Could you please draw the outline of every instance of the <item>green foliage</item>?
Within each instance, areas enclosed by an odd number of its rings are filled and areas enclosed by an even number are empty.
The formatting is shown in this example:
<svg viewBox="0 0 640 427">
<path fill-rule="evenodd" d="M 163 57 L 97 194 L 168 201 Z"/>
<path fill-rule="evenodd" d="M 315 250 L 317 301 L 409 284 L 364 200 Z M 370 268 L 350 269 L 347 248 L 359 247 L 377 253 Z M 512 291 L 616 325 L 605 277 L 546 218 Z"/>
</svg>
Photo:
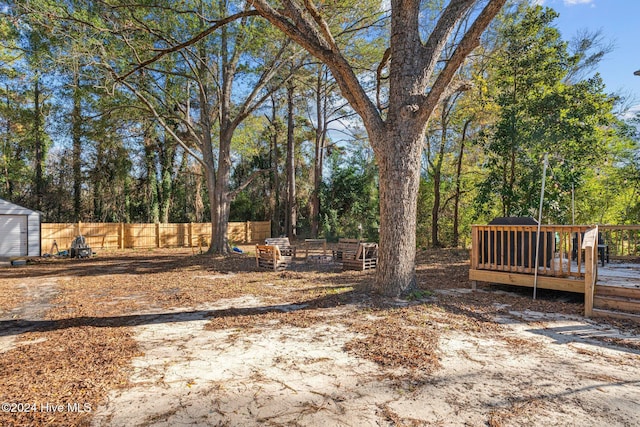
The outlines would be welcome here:
<svg viewBox="0 0 640 427">
<path fill-rule="evenodd" d="M 504 49 L 496 53 L 492 65 L 493 83 L 497 89 L 495 101 L 500 108 L 498 120 L 485 134 L 484 145 L 487 155 L 485 166 L 488 172 L 480 188 L 477 207 L 484 213 L 493 206 L 498 205 L 502 216 L 534 216 L 537 210 L 542 176 L 542 160 L 544 153 L 551 153 L 550 172 L 553 180 L 546 193 L 544 211 L 550 221 L 567 222 L 566 195 L 572 184 L 577 185 L 584 173 L 599 163 L 605 152 L 606 127 L 613 119 L 611 112 L 613 99 L 605 94 L 602 82 L 598 76 L 572 84 L 565 83 L 564 78 L 579 58 L 568 56 L 566 43 L 561 40 L 558 31 L 550 25 L 557 15 L 552 9 L 524 6 L 524 10 L 519 10 L 508 17 L 501 34 L 505 42 Z"/>
<path fill-rule="evenodd" d="M 429 181 L 422 176 L 420 182 L 417 205 L 417 219 L 416 244 L 418 248 L 425 249 L 431 245 L 431 208 L 433 205 L 433 187 Z"/>
<path fill-rule="evenodd" d="M 211 151 L 215 168 L 219 165 L 224 119 L 231 132 L 229 191 L 239 187 L 257 170 L 268 169 L 237 195 L 230 208 L 232 221 L 274 219 L 274 233 L 280 235 L 286 195 L 285 174 L 286 111 L 278 87 L 294 69 L 296 113 L 295 152 L 298 225 L 303 236 L 310 225 L 316 128 L 329 127 L 328 139 L 347 137 L 337 145 L 329 140 L 323 149 L 327 154 L 321 191 L 321 233 L 330 240 L 354 236 L 376 241 L 379 221 L 377 172 L 363 131 L 328 74 L 318 84 L 318 64 L 301 66 L 300 56 L 267 21 L 253 16 L 238 20 L 179 51 L 169 52 L 152 64 L 127 76 L 128 89 L 115 79 L 163 50 L 198 34 L 219 18 L 243 10 L 245 3 L 236 1 L 159 1 L 119 2 L 27 0 L 11 2 L 0 18 L 0 196 L 34 207 L 36 147 L 42 151 L 45 168 L 43 209 L 47 220 L 70 221 L 73 209 L 73 103 L 79 101 L 81 217 L 83 221 L 207 221 L 212 218 L 204 168 L 189 155 L 186 148 L 199 150 L 205 134 L 214 142 Z M 454 197 L 459 190 L 458 244 L 468 243 L 470 224 L 501 215 L 536 215 L 544 153 L 551 153 L 544 221 L 571 222 L 571 192 L 575 189 L 577 223 L 640 223 L 640 158 L 636 125 L 612 119 L 611 102 L 598 75 L 585 79 L 578 78 L 602 56 L 586 36 L 572 49 L 552 26 L 557 14 L 551 9 L 524 6 L 506 15 L 461 72 L 461 78 L 474 81 L 473 87 L 452 101 L 448 115 L 437 109 L 429 125 L 424 175 L 419 188 L 417 247 L 431 246 L 435 177 L 439 175 L 438 238 L 443 245 L 454 244 Z M 388 28 L 381 2 L 341 1 L 317 4 L 336 37 L 336 41 L 364 81 L 371 82 L 386 46 Z M 257 85 L 263 75 L 273 71 L 278 53 L 288 60 L 269 84 Z M 443 2 L 423 2 L 424 18 L 439 16 Z M 39 114 L 34 107 L 35 81 L 39 84 L 43 100 Z M 256 101 L 273 100 L 269 108 L 245 101 L 256 87 Z M 222 103 L 224 88 L 230 88 L 230 98 Z M 461 151 L 463 160 L 459 177 L 456 168 Z M 184 140 L 181 148 L 168 129 Z M 132 91 L 141 93 L 149 104 L 140 101 Z M 381 98 L 384 105 L 387 90 L 382 83 Z M 325 115 L 326 123 L 319 124 L 318 111 Z M 465 131 L 465 150 L 460 150 Z"/>
<path fill-rule="evenodd" d="M 379 217 L 379 199 L 377 179 L 377 169 L 371 161 L 361 157 L 352 157 L 346 166 L 341 166 L 341 156 L 339 151 L 334 151 L 329 159 L 331 173 L 329 178 L 323 185 L 321 196 L 321 225 L 325 238 L 334 241 L 341 237 L 362 238 L 372 241 L 377 241 L 378 237 Z"/>
<path fill-rule="evenodd" d="M 408 301 L 417 301 L 425 299 L 430 297 L 434 294 L 430 291 L 428 290 L 424 290 L 418 289 L 417 290 L 413 290 L 406 295 L 405 298 Z"/>
</svg>

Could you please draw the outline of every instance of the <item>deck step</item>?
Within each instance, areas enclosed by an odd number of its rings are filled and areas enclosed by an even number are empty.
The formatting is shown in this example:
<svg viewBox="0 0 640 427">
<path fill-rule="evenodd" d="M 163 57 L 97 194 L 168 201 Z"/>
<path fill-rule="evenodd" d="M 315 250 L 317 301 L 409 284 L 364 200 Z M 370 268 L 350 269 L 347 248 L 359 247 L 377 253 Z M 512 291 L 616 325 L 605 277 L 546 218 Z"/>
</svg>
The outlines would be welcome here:
<svg viewBox="0 0 640 427">
<path fill-rule="evenodd" d="M 594 308 L 592 311 L 592 317 L 608 317 L 625 320 L 631 320 L 640 323 L 640 314 L 629 313 L 625 312 L 616 311 Z"/>
<path fill-rule="evenodd" d="M 623 297 L 635 299 L 640 299 L 640 287 L 626 287 L 616 286 L 596 285 L 595 290 L 595 296 L 604 296 L 602 297 L 612 296 Z"/>
<path fill-rule="evenodd" d="M 640 299 L 626 297 L 624 296 L 616 296 L 610 295 L 604 296 L 595 294 L 594 297 L 594 308 L 609 310 L 622 311 L 640 314 Z"/>
</svg>

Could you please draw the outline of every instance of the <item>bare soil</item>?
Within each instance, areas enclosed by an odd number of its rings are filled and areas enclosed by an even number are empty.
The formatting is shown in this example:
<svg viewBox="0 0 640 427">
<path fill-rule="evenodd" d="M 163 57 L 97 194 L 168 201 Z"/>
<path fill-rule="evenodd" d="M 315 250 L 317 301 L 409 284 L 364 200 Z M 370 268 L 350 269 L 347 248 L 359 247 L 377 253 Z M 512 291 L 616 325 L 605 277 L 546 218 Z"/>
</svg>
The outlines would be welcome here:
<svg viewBox="0 0 640 427">
<path fill-rule="evenodd" d="M 22 267 L 0 268 L 0 404 L 0 426 L 80 425 L 113 426 L 233 425 L 378 426 L 468 425 L 511 426 L 533 425 L 630 426 L 640 425 L 640 327 L 632 323 L 584 319 L 581 295 L 540 290 L 534 302 L 529 289 L 484 285 L 476 292 L 470 292 L 467 251 L 447 250 L 419 252 L 417 270 L 419 288 L 401 300 L 372 296 L 367 290 L 374 274 L 367 272 L 343 272 L 334 265 L 296 263 L 292 269 L 279 273 L 257 270 L 251 256 L 212 257 L 189 250 L 103 252 L 88 260 L 48 259 Z"/>
</svg>

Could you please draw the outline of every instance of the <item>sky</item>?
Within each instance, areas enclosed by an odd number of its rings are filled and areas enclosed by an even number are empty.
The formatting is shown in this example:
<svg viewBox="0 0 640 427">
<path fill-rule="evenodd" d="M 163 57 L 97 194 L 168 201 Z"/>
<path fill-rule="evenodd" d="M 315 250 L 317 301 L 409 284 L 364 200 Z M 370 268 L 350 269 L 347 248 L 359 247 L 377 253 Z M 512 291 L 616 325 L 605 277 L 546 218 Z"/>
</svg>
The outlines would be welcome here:
<svg viewBox="0 0 640 427">
<path fill-rule="evenodd" d="M 640 0 L 538 0 L 537 3 L 555 9 L 560 15 L 555 21 L 556 27 L 560 30 L 563 39 L 569 41 L 582 29 L 595 30 L 601 30 L 606 41 L 614 44 L 614 50 L 603 58 L 596 70 L 602 77 L 606 86 L 606 92 L 619 94 L 629 97 L 629 102 L 633 111 L 640 112 L 640 76 L 634 76 L 634 72 L 640 69 Z"/>
</svg>

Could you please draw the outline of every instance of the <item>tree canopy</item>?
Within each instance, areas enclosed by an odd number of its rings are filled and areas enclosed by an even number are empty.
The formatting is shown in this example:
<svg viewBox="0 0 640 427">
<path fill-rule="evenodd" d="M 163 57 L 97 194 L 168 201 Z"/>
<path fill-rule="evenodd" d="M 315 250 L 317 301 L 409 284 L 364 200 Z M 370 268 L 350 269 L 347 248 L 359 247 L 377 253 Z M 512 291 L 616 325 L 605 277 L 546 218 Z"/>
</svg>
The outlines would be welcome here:
<svg viewBox="0 0 640 427">
<path fill-rule="evenodd" d="M 334 2 L 201 0 L 151 2 L 16 0 L 0 5 L 0 197 L 41 210 L 48 221 L 212 222 L 211 251 L 227 252 L 226 228 L 228 220 L 271 219 L 273 235 L 360 237 L 380 241 L 380 263 L 372 290 L 394 296 L 413 286 L 415 246 L 466 246 L 471 223 L 505 215 L 536 214 L 544 153 L 550 153 L 549 184 L 543 214 L 545 222 L 571 223 L 571 197 L 576 199 L 576 222 L 639 223 L 640 217 L 638 122 L 615 113 L 624 100 L 608 92 L 593 66 L 611 49 L 599 32 L 583 32 L 566 41 L 554 26 L 555 10 L 518 1 L 503 8 L 505 0 L 339 1 Z"/>
</svg>

